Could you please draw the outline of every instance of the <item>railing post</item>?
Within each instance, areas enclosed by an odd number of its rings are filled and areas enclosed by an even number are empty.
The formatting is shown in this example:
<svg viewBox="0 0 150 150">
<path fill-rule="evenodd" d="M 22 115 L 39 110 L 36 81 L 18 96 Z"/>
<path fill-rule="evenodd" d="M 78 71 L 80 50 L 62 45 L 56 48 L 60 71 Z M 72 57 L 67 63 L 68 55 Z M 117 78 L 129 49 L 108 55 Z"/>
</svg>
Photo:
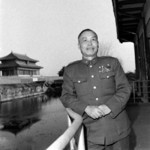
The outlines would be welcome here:
<svg viewBox="0 0 150 150">
<path fill-rule="evenodd" d="M 135 104 L 135 81 L 133 81 L 133 88 L 132 86 L 133 90 L 132 88 L 133 94 L 133 99 Z"/>
<path fill-rule="evenodd" d="M 84 134 L 84 130 L 83 126 L 82 126 L 79 138 L 78 149 L 79 150 L 85 150 L 85 143 Z"/>
<path fill-rule="evenodd" d="M 73 136 L 72 139 L 70 141 L 70 150 L 76 150 L 74 149 L 75 145 L 75 140 Z M 68 127 L 70 127 L 72 123 L 70 117 L 71 116 L 67 116 L 68 122 Z"/>
</svg>

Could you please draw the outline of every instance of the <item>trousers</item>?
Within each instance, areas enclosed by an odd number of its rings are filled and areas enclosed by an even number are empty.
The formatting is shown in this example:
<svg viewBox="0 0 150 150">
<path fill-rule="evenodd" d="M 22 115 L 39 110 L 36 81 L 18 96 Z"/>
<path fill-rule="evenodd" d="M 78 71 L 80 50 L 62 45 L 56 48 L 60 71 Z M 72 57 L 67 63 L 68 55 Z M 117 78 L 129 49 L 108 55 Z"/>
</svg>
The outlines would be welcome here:
<svg viewBox="0 0 150 150">
<path fill-rule="evenodd" d="M 109 145 L 105 145 L 95 144 L 91 142 L 89 142 L 87 143 L 88 147 L 88 150 L 129 150 L 130 149 L 129 144 L 129 136 L 126 137 L 114 143 Z"/>
</svg>

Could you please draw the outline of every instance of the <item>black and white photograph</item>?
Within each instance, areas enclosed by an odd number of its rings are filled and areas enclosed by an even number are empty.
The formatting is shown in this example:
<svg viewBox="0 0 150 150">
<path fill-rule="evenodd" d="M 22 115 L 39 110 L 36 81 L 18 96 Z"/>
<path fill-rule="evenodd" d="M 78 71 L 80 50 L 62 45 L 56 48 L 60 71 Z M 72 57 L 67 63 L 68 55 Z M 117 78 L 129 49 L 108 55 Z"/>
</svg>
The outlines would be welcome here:
<svg viewBox="0 0 150 150">
<path fill-rule="evenodd" d="M 150 150 L 150 63 L 150 0 L 0 0 L 0 150 Z"/>
</svg>

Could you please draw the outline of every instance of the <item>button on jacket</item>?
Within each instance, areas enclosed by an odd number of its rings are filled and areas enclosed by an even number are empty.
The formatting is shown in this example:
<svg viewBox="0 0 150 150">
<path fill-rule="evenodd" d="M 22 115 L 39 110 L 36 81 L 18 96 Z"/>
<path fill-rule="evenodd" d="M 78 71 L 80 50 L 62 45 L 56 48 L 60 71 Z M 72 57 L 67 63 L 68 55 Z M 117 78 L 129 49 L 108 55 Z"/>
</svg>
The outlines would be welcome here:
<svg viewBox="0 0 150 150">
<path fill-rule="evenodd" d="M 83 121 L 87 129 L 87 139 L 92 142 L 98 144 L 111 144 L 116 141 L 127 136 L 130 131 L 130 122 L 126 113 L 125 108 L 127 102 L 129 98 L 131 90 L 130 86 L 123 70 L 119 62 L 116 58 L 110 57 L 97 57 L 91 61 L 83 60 L 76 61 L 70 64 L 65 68 L 64 77 L 63 76 L 64 82 L 62 88 L 63 88 L 62 93 L 61 100 L 65 107 L 69 107 L 70 108 L 79 114 L 83 116 Z M 93 119 L 88 116 L 84 111 L 87 106 L 90 105 L 98 106 L 104 104 L 111 109 L 111 113 L 101 118 L 97 119 Z"/>
</svg>

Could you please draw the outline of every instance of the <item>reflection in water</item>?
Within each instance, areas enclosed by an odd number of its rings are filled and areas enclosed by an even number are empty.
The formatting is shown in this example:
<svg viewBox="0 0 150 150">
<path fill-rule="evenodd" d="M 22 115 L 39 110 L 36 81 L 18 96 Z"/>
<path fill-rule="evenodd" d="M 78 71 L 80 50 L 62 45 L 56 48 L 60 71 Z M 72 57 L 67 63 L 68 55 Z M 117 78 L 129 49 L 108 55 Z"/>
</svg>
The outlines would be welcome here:
<svg viewBox="0 0 150 150">
<path fill-rule="evenodd" d="M 67 118 L 65 110 L 58 98 L 51 98 L 46 95 L 42 95 L 42 96 L 26 98 L 22 99 L 14 100 L 10 102 L 2 103 L 0 105 L 0 124 L 2 127 L 0 130 L 0 149 L 7 150 L 5 149 L 16 150 L 42 150 L 49 146 L 52 142 L 66 130 L 67 126 Z"/>
<path fill-rule="evenodd" d="M 14 100 L 13 102 L 3 103 L 1 104 L 0 115 L 2 119 L 1 118 L 1 123 L 4 125 L 3 130 L 6 130 L 11 131 L 11 132 L 16 134 L 16 133 L 21 131 L 22 129 L 31 125 L 39 120 L 39 116 L 38 113 L 40 112 L 41 108 L 41 102 L 39 98 L 31 97 L 33 98 L 27 99 Z"/>
</svg>

